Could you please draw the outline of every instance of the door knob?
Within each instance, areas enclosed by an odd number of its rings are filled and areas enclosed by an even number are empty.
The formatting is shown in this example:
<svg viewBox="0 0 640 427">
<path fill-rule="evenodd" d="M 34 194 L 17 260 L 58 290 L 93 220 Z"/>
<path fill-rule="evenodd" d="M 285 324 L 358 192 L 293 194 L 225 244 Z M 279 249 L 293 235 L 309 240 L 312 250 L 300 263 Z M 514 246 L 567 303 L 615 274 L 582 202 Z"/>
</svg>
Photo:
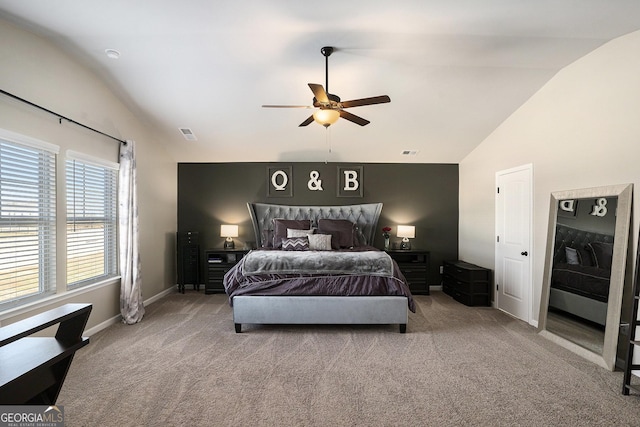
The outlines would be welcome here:
<svg viewBox="0 0 640 427">
<path fill-rule="evenodd" d="M 528 252 L 526 251 L 524 251 L 520 253 L 522 254 L 520 255 L 524 256 L 528 256 Z"/>
</svg>

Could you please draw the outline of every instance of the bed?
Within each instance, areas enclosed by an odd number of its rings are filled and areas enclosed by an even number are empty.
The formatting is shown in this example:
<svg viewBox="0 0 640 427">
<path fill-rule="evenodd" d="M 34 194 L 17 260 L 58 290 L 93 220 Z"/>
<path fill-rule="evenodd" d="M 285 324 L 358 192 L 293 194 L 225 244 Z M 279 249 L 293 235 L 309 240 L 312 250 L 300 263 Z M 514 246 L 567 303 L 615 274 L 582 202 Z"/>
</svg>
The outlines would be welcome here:
<svg viewBox="0 0 640 427">
<path fill-rule="evenodd" d="M 554 255 L 549 301 L 550 308 L 562 311 L 603 326 L 606 324 L 606 319 L 611 270 L 611 265 L 613 249 L 613 236 L 574 228 L 561 224 L 557 224 L 556 231 Z"/>
<path fill-rule="evenodd" d="M 236 332 L 240 333 L 244 324 L 398 324 L 401 333 L 406 332 L 409 310 L 415 311 L 415 304 L 407 283 L 394 260 L 384 252 L 371 246 L 383 203 L 336 206 L 295 206 L 255 203 L 248 204 L 258 248 L 249 252 L 225 275 L 223 283 L 231 305 Z"/>
</svg>

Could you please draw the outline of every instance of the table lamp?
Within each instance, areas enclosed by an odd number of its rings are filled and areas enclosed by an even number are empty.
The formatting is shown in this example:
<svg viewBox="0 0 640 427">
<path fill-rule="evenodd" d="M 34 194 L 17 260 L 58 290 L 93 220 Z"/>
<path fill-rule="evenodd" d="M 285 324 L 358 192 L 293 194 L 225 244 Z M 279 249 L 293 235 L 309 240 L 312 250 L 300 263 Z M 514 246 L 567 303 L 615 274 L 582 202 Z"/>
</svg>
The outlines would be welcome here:
<svg viewBox="0 0 640 427">
<path fill-rule="evenodd" d="M 222 224 L 221 229 L 220 236 L 226 238 L 224 244 L 224 249 L 234 249 L 235 247 L 234 242 L 232 238 L 234 237 L 238 237 L 238 225 L 232 225 Z"/>
<path fill-rule="evenodd" d="M 411 249 L 411 245 L 409 239 L 411 238 L 415 238 L 415 226 L 405 225 L 397 225 L 397 236 L 402 237 L 402 241 L 400 247 L 403 250 L 407 250 Z"/>
</svg>

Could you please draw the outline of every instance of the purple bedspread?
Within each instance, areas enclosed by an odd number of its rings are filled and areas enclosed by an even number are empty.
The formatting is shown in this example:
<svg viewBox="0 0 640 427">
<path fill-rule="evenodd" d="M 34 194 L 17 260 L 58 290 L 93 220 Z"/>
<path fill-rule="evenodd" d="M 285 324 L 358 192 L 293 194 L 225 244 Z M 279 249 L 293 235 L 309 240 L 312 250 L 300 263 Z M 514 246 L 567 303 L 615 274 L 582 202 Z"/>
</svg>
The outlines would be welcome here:
<svg viewBox="0 0 640 427">
<path fill-rule="evenodd" d="M 596 267 L 561 263 L 555 265 L 552 272 L 551 287 L 587 297 L 593 299 L 604 302 L 608 301 L 609 290 L 611 271 Z"/>
<path fill-rule="evenodd" d="M 409 309 L 415 313 L 415 304 L 406 280 L 393 259 L 392 275 L 387 276 L 359 274 L 267 274 L 246 276 L 243 272 L 244 262 L 244 257 L 224 276 L 224 286 L 231 305 L 234 296 L 245 295 L 286 295 L 290 296 L 301 295 L 348 296 L 377 296 L 394 295 L 407 297 Z M 370 247 L 344 250 L 350 252 L 377 249 Z"/>
</svg>

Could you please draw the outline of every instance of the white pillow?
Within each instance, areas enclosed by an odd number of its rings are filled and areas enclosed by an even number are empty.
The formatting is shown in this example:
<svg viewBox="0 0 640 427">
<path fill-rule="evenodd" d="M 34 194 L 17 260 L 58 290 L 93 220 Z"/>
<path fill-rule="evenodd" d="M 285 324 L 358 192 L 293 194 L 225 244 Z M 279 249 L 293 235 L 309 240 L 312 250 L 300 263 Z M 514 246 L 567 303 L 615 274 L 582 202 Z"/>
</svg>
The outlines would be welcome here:
<svg viewBox="0 0 640 427">
<path fill-rule="evenodd" d="M 304 230 L 298 229 L 291 229 L 287 228 L 287 238 L 306 237 L 307 237 L 308 234 L 313 233 L 313 229 Z"/>
<path fill-rule="evenodd" d="M 307 237 L 309 241 L 309 250 L 331 250 L 331 234 L 308 234 Z"/>
</svg>

